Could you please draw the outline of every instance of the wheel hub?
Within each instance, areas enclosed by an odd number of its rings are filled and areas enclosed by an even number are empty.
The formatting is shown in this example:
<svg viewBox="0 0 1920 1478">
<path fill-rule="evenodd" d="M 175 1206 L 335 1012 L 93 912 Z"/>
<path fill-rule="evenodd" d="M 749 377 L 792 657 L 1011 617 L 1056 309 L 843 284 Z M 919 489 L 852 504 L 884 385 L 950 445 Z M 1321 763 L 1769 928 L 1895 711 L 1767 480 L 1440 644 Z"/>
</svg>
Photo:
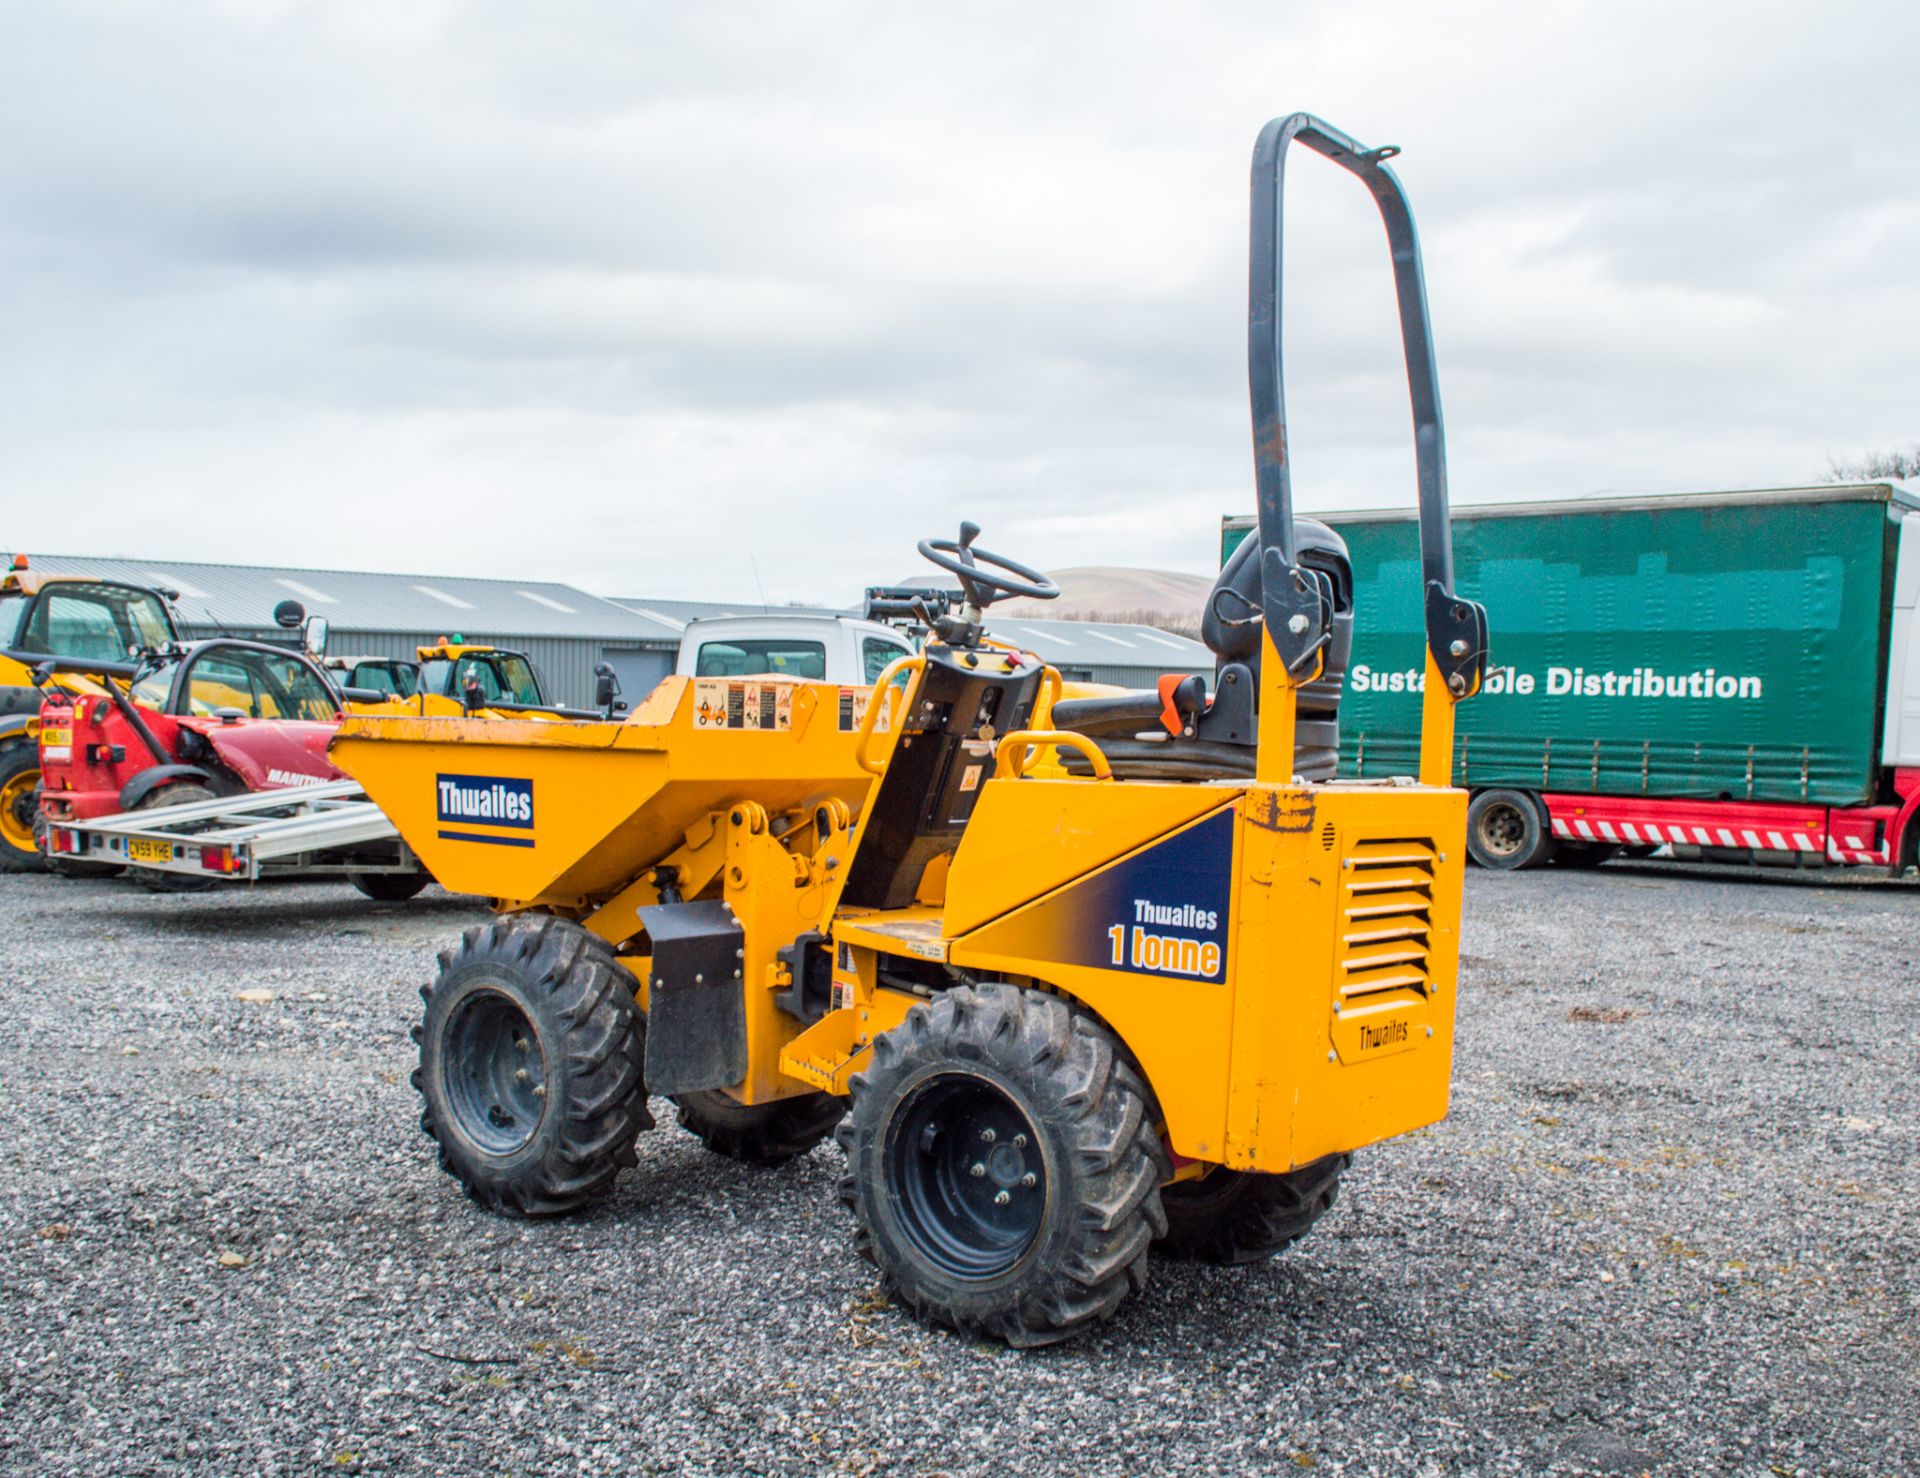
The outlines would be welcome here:
<svg viewBox="0 0 1920 1478">
<path fill-rule="evenodd" d="M 442 1068 L 448 1103 L 460 1131 L 483 1151 L 496 1156 L 510 1155 L 533 1140 L 546 1108 L 548 1077 L 545 1055 L 533 1023 L 517 1002 L 501 992 L 484 989 L 457 1006 L 446 1027 Z"/>
<path fill-rule="evenodd" d="M 1036 1240 L 1047 1202 L 1046 1174 L 1035 1131 L 1018 1105 L 997 1086 L 981 1078 L 955 1075 L 936 1078 L 921 1086 L 902 1105 L 894 1121 L 888 1157 L 894 1204 L 906 1238 L 918 1253 L 951 1277 L 985 1280 L 1017 1266 Z"/>
</svg>

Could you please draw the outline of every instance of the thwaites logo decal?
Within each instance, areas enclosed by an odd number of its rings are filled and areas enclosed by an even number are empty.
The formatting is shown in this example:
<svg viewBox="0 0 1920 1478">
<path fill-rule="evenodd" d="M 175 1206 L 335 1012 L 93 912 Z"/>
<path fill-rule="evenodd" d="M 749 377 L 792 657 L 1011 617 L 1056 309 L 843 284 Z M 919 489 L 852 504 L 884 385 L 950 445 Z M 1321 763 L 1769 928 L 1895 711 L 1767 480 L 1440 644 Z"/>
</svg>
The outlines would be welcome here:
<svg viewBox="0 0 1920 1478">
<path fill-rule="evenodd" d="M 1176 980 L 1223 984 L 1227 976 L 1234 826 L 1232 811 L 1222 811 L 1144 848 L 1103 871 L 1038 902 L 1001 925 L 989 926 L 980 942 L 994 952 L 1062 958 L 1077 965 Z"/>
<path fill-rule="evenodd" d="M 473 826 L 531 832 L 535 825 L 533 782 L 527 779 L 451 774 L 436 775 L 436 815 L 442 826 L 438 834 L 443 839 L 526 847 L 534 845 L 530 837 L 492 835 L 449 828 Z"/>
</svg>

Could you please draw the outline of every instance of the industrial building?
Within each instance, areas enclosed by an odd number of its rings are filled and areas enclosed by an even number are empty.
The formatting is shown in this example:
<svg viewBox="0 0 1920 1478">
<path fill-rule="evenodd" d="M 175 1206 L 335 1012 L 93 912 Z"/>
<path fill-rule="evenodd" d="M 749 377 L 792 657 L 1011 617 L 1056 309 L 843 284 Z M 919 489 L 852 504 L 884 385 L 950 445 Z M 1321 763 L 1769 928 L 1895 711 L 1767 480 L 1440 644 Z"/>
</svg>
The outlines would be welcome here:
<svg viewBox="0 0 1920 1478">
<path fill-rule="evenodd" d="M 818 606 L 598 597 L 564 583 L 92 557 L 31 553 L 33 567 L 55 574 L 91 574 L 176 591 L 176 609 L 187 637 L 282 638 L 272 619 L 275 606 L 291 598 L 330 622 L 330 654 L 412 658 L 421 643 L 455 635 L 526 652 L 538 667 L 556 702 L 582 707 L 592 702 L 596 664 L 610 663 L 630 701 L 672 671 L 682 630 L 692 620 L 731 615 L 855 613 Z M 1150 688 L 1162 673 L 1211 672 L 1214 656 L 1197 641 L 1140 625 L 1009 617 L 992 621 L 993 634 L 1031 650 L 1071 680 Z"/>
<path fill-rule="evenodd" d="M 556 702 L 580 707 L 592 703 L 595 664 L 608 660 L 620 674 L 625 693 L 644 692 L 671 669 L 678 648 L 678 628 L 561 583 L 53 555 L 32 553 L 33 567 L 51 573 L 96 575 L 175 591 L 177 612 L 186 636 L 285 637 L 272 621 L 275 605 L 292 598 L 330 623 L 329 653 L 413 658 L 417 646 L 441 636 L 463 636 L 468 642 L 496 644 L 525 652 L 540 670 Z"/>
</svg>

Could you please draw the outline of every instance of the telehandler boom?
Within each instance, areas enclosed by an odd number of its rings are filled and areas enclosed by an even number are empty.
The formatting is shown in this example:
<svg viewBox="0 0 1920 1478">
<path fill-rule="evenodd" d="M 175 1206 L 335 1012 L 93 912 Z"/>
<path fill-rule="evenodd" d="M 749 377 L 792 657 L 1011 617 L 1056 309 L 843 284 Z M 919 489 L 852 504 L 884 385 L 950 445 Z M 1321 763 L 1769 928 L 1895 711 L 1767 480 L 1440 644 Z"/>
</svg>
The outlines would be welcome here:
<svg viewBox="0 0 1920 1478">
<path fill-rule="evenodd" d="M 682 1124 L 719 1152 L 766 1164 L 804 1152 L 837 1128 L 856 1243 L 895 1300 L 922 1317 L 1024 1347 L 1067 1338 L 1109 1314 L 1145 1279 L 1150 1249 L 1236 1263 L 1270 1256 L 1306 1232 L 1331 1203 L 1352 1151 L 1443 1117 L 1450 1079 L 1466 798 L 1448 784 L 1454 704 L 1478 690 L 1488 654 L 1483 612 L 1453 593 L 1441 423 L 1417 242 L 1403 193 L 1385 159 L 1308 115 L 1269 123 L 1254 150 L 1250 361 L 1259 521 L 1258 551 L 1224 572 L 1205 615 L 1217 670 L 1126 701 L 1062 699 L 1059 674 L 983 632 L 993 602 L 1058 594 L 1047 577 L 975 546 L 976 528 L 918 546 L 965 592 L 958 610 L 936 616 L 926 645 L 861 692 L 802 680 L 667 678 L 623 723 L 352 716 L 332 748 L 447 888 L 493 896 L 501 915 L 448 950 L 425 996 L 416 1082 L 443 1166 L 484 1206 L 520 1216 L 568 1211 L 605 1192 L 650 1124 L 648 1093 L 673 1099 Z M 1324 761 L 1332 704 L 1307 709 L 1343 661 L 1353 589 L 1339 540 L 1293 518 L 1282 393 L 1280 287 L 1282 169 L 1296 141 L 1357 176 L 1379 204 L 1391 245 L 1416 432 L 1427 677 L 1420 776 L 1338 783 Z"/>
</svg>

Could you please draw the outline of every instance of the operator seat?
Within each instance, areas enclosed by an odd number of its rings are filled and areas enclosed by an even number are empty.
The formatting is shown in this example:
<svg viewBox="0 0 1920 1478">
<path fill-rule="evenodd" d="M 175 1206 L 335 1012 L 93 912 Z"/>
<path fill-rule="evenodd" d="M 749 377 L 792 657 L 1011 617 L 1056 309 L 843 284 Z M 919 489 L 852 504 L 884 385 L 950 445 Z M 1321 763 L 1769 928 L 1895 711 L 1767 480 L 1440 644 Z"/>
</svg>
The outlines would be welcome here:
<svg viewBox="0 0 1920 1478">
<path fill-rule="evenodd" d="M 1208 700 L 1204 677 L 1163 678 L 1159 689 L 1095 698 L 1063 700 L 1053 707 L 1051 725 L 1095 738 L 1121 777 L 1195 779 L 1251 775 L 1254 769 L 1260 665 L 1262 654 L 1261 547 L 1256 533 L 1243 541 L 1220 570 L 1202 613 L 1201 635 L 1216 659 L 1212 700 Z M 1346 544 L 1330 527 L 1313 519 L 1298 519 L 1294 525 L 1298 563 L 1325 576 L 1333 592 L 1334 621 L 1320 677 L 1296 690 L 1295 774 L 1314 782 L 1333 779 L 1338 763 L 1338 710 L 1353 637 L 1354 583 Z M 1061 759 L 1072 773 L 1086 772 L 1086 760 L 1063 749 Z"/>
</svg>

